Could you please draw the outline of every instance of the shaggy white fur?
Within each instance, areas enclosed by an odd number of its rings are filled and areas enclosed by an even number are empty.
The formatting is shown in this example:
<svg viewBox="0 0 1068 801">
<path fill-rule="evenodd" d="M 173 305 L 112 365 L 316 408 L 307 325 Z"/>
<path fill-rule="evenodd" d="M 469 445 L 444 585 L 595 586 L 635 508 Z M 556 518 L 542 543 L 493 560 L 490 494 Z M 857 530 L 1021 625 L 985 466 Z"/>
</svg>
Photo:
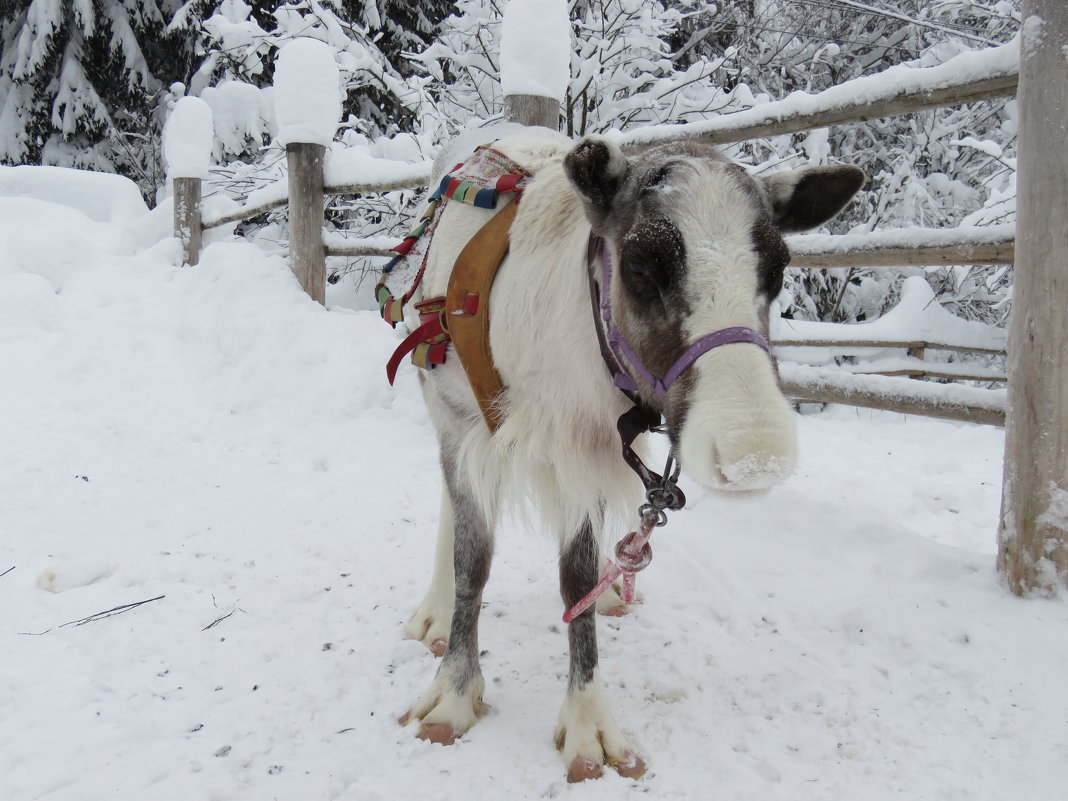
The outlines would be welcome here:
<svg viewBox="0 0 1068 801">
<path fill-rule="evenodd" d="M 507 388 L 503 402 L 506 419 L 491 439 L 459 362 L 454 357 L 436 369 L 425 385 L 431 416 L 441 405 L 464 412 L 467 430 L 450 432 L 460 444 L 458 464 L 463 466 L 489 520 L 495 519 L 500 502 L 521 513 L 534 511 L 548 530 L 563 540 L 573 535 L 587 516 L 599 517 L 601 507 L 616 521 L 632 514 L 642 487 L 620 457 L 616 420 L 629 404 L 610 382 L 599 352 L 590 305 L 585 259 L 590 228 L 578 199 L 564 175 L 560 160 L 573 143 L 565 137 L 543 134 L 510 139 L 495 146 L 537 175 L 522 195 L 521 210 L 512 229 L 510 253 L 494 284 L 491 302 L 490 336 L 494 361 Z M 447 204 L 430 255 L 420 294 L 428 298 L 445 294 L 451 267 L 462 248 L 493 213 L 458 203 Z"/>
</svg>

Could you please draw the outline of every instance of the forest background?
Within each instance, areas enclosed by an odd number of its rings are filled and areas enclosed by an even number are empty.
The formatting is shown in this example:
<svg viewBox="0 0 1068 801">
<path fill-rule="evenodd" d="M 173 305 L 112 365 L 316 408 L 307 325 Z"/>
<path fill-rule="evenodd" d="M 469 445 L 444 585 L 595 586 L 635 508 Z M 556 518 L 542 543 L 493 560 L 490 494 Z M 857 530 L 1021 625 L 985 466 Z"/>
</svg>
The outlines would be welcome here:
<svg viewBox="0 0 1068 801">
<path fill-rule="evenodd" d="M 293 37 L 316 37 L 334 48 L 345 86 L 344 112 L 334 147 L 363 149 L 372 156 L 406 160 L 428 160 L 450 136 L 501 120 L 502 98 L 498 77 L 501 0 L 321 0 L 247 3 L 238 0 L 0 0 L 0 160 L 5 164 L 42 164 L 119 173 L 135 181 L 151 206 L 170 196 L 161 146 L 162 129 L 175 102 L 184 95 L 200 96 L 212 107 L 215 125 L 214 169 L 205 191 L 239 199 L 284 175 L 284 150 L 275 140 L 271 85 L 276 51 Z M 574 45 L 570 82 L 562 109 L 563 129 L 570 135 L 710 118 L 785 97 L 795 91 L 814 92 L 903 63 L 921 67 L 942 63 L 961 51 L 1004 44 L 1018 33 L 1019 0 L 746 0 L 718 3 L 696 0 L 570 0 Z M 1008 98 L 727 146 L 728 155 L 757 172 L 828 162 L 854 162 L 870 176 L 861 196 L 828 230 L 839 234 L 905 227 L 983 226 L 1014 221 L 1017 103 Z M 909 275 L 924 274 L 942 304 L 960 316 L 1004 326 L 1011 300 L 1010 267 L 791 270 L 780 303 L 785 317 L 852 322 L 874 319 L 895 303 L 900 282 Z M 330 198 L 326 224 L 364 236 L 403 236 L 420 193 L 404 190 L 383 195 Z M 272 212 L 239 227 L 238 231 L 269 248 L 285 249 L 285 212 Z M 331 280 L 376 268 L 374 259 L 331 259 Z"/>
</svg>

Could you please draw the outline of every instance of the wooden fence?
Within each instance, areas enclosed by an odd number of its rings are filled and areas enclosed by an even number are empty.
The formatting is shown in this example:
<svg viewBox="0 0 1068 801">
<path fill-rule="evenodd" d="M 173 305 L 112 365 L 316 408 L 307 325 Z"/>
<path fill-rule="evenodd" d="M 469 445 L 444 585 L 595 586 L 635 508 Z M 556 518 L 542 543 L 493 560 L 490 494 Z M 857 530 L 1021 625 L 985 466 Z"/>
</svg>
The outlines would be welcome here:
<svg viewBox="0 0 1068 801">
<path fill-rule="evenodd" d="M 716 144 L 804 131 L 824 126 L 913 113 L 921 110 L 1015 94 L 1019 78 L 1010 58 L 1006 67 L 995 66 L 964 80 L 937 67 L 913 70 L 908 86 L 881 85 L 877 75 L 857 80 L 868 83 L 864 102 L 840 102 L 834 97 L 850 89 L 851 82 L 811 97 L 806 113 L 796 112 L 796 104 L 768 104 L 706 122 L 672 126 L 656 126 L 627 133 L 624 144 L 632 149 L 674 139 L 692 138 Z M 325 182 L 322 155 L 317 145 L 291 144 L 286 148 L 290 174 L 288 192 L 277 191 L 271 196 L 218 215 L 204 214 L 201 220 L 196 202 L 182 202 L 180 209 L 189 215 L 178 221 L 176 205 L 176 227 L 187 247 L 187 262 L 195 263 L 200 245 L 199 232 L 244 220 L 288 204 L 290 211 L 290 255 L 295 272 L 308 293 L 319 302 L 325 302 L 325 258 L 331 256 L 388 256 L 390 251 L 379 243 L 333 235 L 325 245 L 321 229 L 323 195 L 376 193 L 425 187 L 430 181 L 430 166 L 397 180 L 333 184 Z M 823 236 L 791 238 L 792 267 L 808 268 L 1008 264 L 1014 261 L 1014 240 L 1011 228 L 1003 226 L 993 233 L 975 228 L 954 233 L 909 229 L 905 238 L 886 231 L 854 238 L 843 247 L 843 238 Z M 823 374 L 800 372 L 784 383 L 788 393 L 797 399 L 841 403 L 996 424 L 1004 420 L 1004 401 L 992 397 L 993 403 L 938 403 L 937 396 L 907 377 L 892 378 L 897 383 L 881 392 L 862 389 L 845 371 L 833 383 Z M 514 121 L 557 126 L 558 108 L 542 98 L 509 98 L 506 107 Z M 902 347 L 918 360 L 930 349 L 942 349 L 938 342 L 874 342 L 872 347 Z M 936 367 L 922 369 L 917 366 L 905 373 L 910 377 L 926 376 L 959 379 L 992 380 L 989 375 L 947 374 Z M 833 347 L 840 344 L 831 339 L 822 344 Z M 781 339 L 776 345 L 797 344 Z"/>
<path fill-rule="evenodd" d="M 783 388 L 796 399 L 835 402 L 985 423 L 1007 423 L 1005 486 L 999 530 L 999 568 L 1014 593 L 1055 592 L 1068 585 L 1068 354 L 1063 345 L 1068 329 L 1064 267 L 1068 262 L 1068 151 L 1064 147 L 1063 123 L 1068 109 L 1068 5 L 1062 0 L 1023 0 L 1025 47 L 1010 44 L 965 71 L 939 67 L 912 70 L 905 84 L 869 76 L 866 90 L 840 103 L 845 84 L 809 98 L 803 109 L 786 100 L 700 123 L 645 128 L 627 134 L 625 145 L 635 149 L 671 139 L 693 138 L 718 145 L 1017 94 L 1020 101 L 1019 258 L 1013 234 L 979 237 L 973 231 L 920 244 L 886 242 L 875 247 L 852 248 L 814 240 L 791 243 L 794 267 L 936 266 L 1021 263 L 1014 282 L 1015 305 L 1009 342 L 1008 391 L 939 386 L 895 376 L 856 376 L 841 372 L 784 364 Z M 288 198 L 279 195 L 223 215 L 200 219 L 199 186 L 176 187 L 175 228 L 191 265 L 198 257 L 202 230 L 242 220 L 289 202 L 292 229 L 291 258 L 306 291 L 322 303 L 326 255 L 387 255 L 377 244 L 358 241 L 324 244 L 321 230 L 323 194 L 367 193 L 424 187 L 430 171 L 398 180 L 327 186 L 323 176 L 322 153 L 305 144 L 287 147 L 290 173 Z M 514 121 L 559 127 L 558 104 L 543 98 L 507 98 L 506 107 Z M 904 348 L 918 361 L 927 350 L 947 347 L 947 342 L 870 342 Z"/>
</svg>

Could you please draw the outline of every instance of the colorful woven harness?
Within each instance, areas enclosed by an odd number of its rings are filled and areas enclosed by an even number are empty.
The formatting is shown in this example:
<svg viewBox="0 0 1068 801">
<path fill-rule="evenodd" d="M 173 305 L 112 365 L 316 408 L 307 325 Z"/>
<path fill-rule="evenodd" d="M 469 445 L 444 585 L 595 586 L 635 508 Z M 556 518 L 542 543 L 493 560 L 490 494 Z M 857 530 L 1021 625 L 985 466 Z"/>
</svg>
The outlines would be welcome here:
<svg viewBox="0 0 1068 801">
<path fill-rule="evenodd" d="M 441 181 L 431 196 L 417 226 L 392 250 L 397 253 L 384 268 L 375 292 L 383 319 L 393 327 L 403 320 L 405 308 L 416 293 L 424 274 L 432 238 L 447 200 L 451 199 L 485 209 L 496 209 L 502 196 L 522 193 L 532 174 L 498 151 L 489 146 L 480 146 L 467 161 L 456 165 Z M 415 304 L 420 324 L 400 345 L 387 363 L 388 381 L 393 384 L 400 362 L 410 352 L 412 364 L 428 370 L 445 362 L 450 340 L 445 296 L 423 300 Z M 387 285 L 387 280 L 399 263 L 413 255 L 412 251 L 423 237 L 427 237 L 419 268 L 409 287 L 397 298 Z M 477 310 L 478 297 L 465 299 L 453 313 L 474 315 Z"/>
</svg>

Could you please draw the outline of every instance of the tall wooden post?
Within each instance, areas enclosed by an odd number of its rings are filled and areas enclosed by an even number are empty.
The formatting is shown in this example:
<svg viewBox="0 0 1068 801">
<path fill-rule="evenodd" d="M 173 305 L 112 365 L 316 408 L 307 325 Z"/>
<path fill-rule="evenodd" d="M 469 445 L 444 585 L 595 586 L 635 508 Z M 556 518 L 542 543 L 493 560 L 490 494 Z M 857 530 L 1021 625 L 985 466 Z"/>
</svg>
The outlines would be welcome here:
<svg viewBox="0 0 1068 801">
<path fill-rule="evenodd" d="M 197 265 L 202 248 L 203 227 L 201 211 L 202 179 L 193 177 L 174 177 L 173 182 L 173 229 L 182 246 L 184 264 Z"/>
<path fill-rule="evenodd" d="M 504 116 L 508 121 L 530 126 L 541 126 L 559 130 L 560 120 L 560 101 L 552 97 L 528 94 L 505 95 L 504 102 Z"/>
<path fill-rule="evenodd" d="M 309 143 L 290 143 L 286 145 L 287 152 L 289 197 L 288 208 L 291 266 L 301 285 L 311 298 L 324 305 L 326 283 L 325 256 L 322 234 L 324 211 L 324 169 L 325 145 Z"/>
<path fill-rule="evenodd" d="M 1014 594 L 1053 594 L 1068 586 L 1068 331 L 1068 69 L 1068 4 L 1063 0 L 1024 0 L 1019 91 L 1019 143 L 1016 253 L 1013 302 L 1008 341 L 1008 402 L 1003 492 L 999 539 L 998 567 Z"/>
</svg>

